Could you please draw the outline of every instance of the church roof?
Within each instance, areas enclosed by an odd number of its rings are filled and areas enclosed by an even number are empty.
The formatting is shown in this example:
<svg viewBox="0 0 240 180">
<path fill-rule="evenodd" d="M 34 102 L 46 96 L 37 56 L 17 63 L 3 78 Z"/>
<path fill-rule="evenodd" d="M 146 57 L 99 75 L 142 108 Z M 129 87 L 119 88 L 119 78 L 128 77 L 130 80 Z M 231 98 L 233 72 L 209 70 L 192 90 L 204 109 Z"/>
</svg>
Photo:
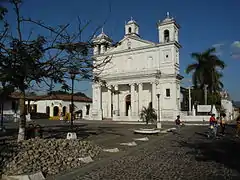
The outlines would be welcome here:
<svg viewBox="0 0 240 180">
<path fill-rule="evenodd" d="M 38 101 L 39 100 L 58 100 L 67 101 L 71 101 L 71 94 L 54 94 L 50 95 L 42 95 L 30 96 L 26 96 L 25 99 L 28 100 Z M 92 99 L 88 97 L 86 97 L 79 95 L 74 95 L 73 97 L 74 101 L 81 102 L 92 102 Z M 20 99 L 21 93 L 19 92 L 13 92 L 9 97 L 13 99 Z"/>
</svg>

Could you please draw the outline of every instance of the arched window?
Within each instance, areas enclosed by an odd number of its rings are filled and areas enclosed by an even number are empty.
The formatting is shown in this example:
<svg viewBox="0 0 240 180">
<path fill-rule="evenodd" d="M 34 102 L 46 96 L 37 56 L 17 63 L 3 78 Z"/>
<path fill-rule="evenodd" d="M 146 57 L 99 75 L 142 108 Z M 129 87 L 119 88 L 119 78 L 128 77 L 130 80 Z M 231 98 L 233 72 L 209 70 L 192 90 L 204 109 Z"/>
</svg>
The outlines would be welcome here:
<svg viewBox="0 0 240 180">
<path fill-rule="evenodd" d="M 98 47 L 98 52 L 96 53 L 100 54 L 101 52 L 101 45 L 96 46 Z"/>
<path fill-rule="evenodd" d="M 130 34 L 132 31 L 131 27 L 128 28 L 128 33 Z"/>
<path fill-rule="evenodd" d="M 164 42 L 169 42 L 170 41 L 169 37 L 170 39 L 169 34 L 169 30 L 164 30 Z"/>
</svg>

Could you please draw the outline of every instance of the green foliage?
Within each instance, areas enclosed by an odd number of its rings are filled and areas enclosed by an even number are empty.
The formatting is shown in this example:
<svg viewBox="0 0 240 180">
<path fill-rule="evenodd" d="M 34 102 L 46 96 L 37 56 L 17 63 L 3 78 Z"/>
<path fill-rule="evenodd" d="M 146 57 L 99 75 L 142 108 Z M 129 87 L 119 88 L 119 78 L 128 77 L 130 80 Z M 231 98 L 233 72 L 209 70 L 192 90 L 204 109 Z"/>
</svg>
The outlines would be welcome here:
<svg viewBox="0 0 240 180">
<path fill-rule="evenodd" d="M 8 11 L 6 8 L 1 5 L 0 6 L 0 21 L 4 19 L 4 17 Z"/>
<path fill-rule="evenodd" d="M 149 122 L 153 122 L 157 121 L 157 114 L 155 110 L 155 108 L 154 110 L 150 104 L 149 104 L 148 108 L 144 107 L 143 108 L 141 111 L 140 115 L 140 119 L 147 123 L 148 124 Z"/>
<path fill-rule="evenodd" d="M 65 83 L 64 83 L 61 88 L 62 89 L 66 92 L 70 90 L 70 87 Z"/>
<path fill-rule="evenodd" d="M 189 65 L 186 69 L 186 73 L 188 74 L 192 72 L 193 72 L 192 77 L 192 81 L 194 86 L 198 88 L 203 89 L 204 85 L 208 85 L 208 90 L 211 92 L 218 92 L 223 88 L 223 84 L 221 81 L 221 79 L 223 75 L 219 70 L 226 68 L 226 64 L 215 55 L 215 48 L 211 48 L 201 53 L 192 53 L 191 55 L 193 59 L 198 62 Z"/>
</svg>

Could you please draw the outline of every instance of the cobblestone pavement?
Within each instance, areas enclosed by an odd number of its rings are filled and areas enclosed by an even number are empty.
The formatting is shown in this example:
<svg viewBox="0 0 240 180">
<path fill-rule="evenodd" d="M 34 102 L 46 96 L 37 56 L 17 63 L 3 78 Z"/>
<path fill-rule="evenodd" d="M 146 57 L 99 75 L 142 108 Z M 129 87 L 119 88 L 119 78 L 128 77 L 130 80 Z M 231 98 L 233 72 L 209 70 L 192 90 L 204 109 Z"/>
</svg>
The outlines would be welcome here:
<svg viewBox="0 0 240 180">
<path fill-rule="evenodd" d="M 240 141 L 234 137 L 232 133 L 233 131 L 232 126 L 227 128 L 228 131 L 225 137 L 221 137 L 215 140 L 211 140 L 207 139 L 204 133 L 207 131 L 207 127 L 185 127 L 179 132 L 158 138 L 148 143 L 148 144 L 114 159 L 110 159 L 104 162 L 100 162 L 90 168 L 80 169 L 78 174 L 73 174 L 64 177 L 64 179 L 99 180 L 97 179 L 108 180 L 139 180 L 154 179 L 158 180 L 162 179 L 171 180 L 177 179 L 192 180 L 230 179 L 240 179 L 240 154 L 239 156 L 240 149 L 239 145 Z"/>
</svg>

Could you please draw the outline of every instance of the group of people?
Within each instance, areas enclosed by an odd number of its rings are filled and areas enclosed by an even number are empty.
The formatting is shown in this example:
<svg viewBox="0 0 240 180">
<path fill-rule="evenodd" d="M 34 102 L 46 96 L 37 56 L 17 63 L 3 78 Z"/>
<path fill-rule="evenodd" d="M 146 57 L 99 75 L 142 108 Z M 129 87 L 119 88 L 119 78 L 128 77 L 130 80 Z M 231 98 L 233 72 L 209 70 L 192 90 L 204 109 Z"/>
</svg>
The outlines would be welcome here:
<svg viewBox="0 0 240 180">
<path fill-rule="evenodd" d="M 220 116 L 220 117 L 215 118 L 215 114 L 212 114 L 209 120 L 210 130 L 209 135 L 208 133 L 208 137 L 213 136 L 211 137 L 216 137 L 218 132 L 218 128 L 220 124 L 221 131 L 220 132 L 223 136 L 225 135 L 226 123 L 227 121 L 225 112 L 224 114 L 223 112 Z"/>
</svg>

